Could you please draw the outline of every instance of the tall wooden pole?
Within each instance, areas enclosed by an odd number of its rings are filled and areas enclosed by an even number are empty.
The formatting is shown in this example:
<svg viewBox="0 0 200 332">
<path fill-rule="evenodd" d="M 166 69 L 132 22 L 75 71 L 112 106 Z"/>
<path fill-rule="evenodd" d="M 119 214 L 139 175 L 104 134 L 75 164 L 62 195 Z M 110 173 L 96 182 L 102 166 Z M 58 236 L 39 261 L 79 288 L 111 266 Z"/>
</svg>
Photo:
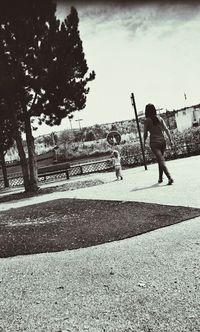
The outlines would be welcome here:
<svg viewBox="0 0 200 332">
<path fill-rule="evenodd" d="M 136 106 L 134 94 L 132 92 L 131 96 L 132 106 L 134 107 L 135 117 L 137 125 L 138 132 L 140 141 L 141 148 L 144 164 L 145 170 L 147 170 L 146 160 L 145 156 L 143 143 L 142 140 L 140 128 L 138 118 Z"/>
</svg>

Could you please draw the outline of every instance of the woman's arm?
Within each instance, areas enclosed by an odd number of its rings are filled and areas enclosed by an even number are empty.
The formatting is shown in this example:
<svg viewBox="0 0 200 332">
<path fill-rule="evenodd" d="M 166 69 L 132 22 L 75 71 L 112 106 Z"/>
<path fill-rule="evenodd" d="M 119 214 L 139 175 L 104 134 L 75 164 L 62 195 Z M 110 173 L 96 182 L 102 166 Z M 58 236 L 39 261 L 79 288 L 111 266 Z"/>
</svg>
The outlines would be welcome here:
<svg viewBox="0 0 200 332">
<path fill-rule="evenodd" d="M 144 131 L 143 135 L 144 145 L 145 145 L 146 140 L 148 136 L 147 122 L 145 119 L 144 126 Z"/>
<path fill-rule="evenodd" d="M 171 144 L 172 144 L 172 138 L 169 130 L 164 120 L 161 118 L 163 120 L 161 120 L 163 127 L 164 130 L 168 137 Z"/>
</svg>

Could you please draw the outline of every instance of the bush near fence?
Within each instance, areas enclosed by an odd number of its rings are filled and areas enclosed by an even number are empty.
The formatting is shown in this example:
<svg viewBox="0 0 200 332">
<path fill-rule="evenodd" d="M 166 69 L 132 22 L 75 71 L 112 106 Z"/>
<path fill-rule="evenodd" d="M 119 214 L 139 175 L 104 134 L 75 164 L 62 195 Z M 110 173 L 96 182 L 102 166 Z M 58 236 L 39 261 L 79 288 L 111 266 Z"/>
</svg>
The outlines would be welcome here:
<svg viewBox="0 0 200 332">
<path fill-rule="evenodd" d="M 194 127 L 196 128 L 191 128 L 183 131 L 182 133 L 178 132 L 172 133 L 172 137 L 175 145 L 171 148 L 171 147 L 167 138 L 167 148 L 165 152 L 165 159 L 168 160 L 198 155 L 200 154 L 200 127 Z M 118 149 L 122 157 L 122 163 L 126 166 L 127 160 L 132 159 L 133 163 L 137 165 L 143 165 L 143 158 L 140 143 L 136 142 L 138 143 L 132 144 L 127 144 L 122 146 Z M 147 163 L 151 163 L 157 161 L 153 155 L 149 146 L 148 140 L 145 149 L 145 157 Z M 130 164 L 130 160 L 128 163 Z"/>
<path fill-rule="evenodd" d="M 139 142 L 133 142 L 121 144 L 119 146 L 111 147 L 105 140 L 104 144 L 93 144 L 90 147 L 84 146 L 84 142 L 77 146 L 75 151 L 70 148 L 67 152 L 66 148 L 61 147 L 58 151 L 57 158 L 59 162 L 69 161 L 71 163 L 77 162 L 80 163 L 89 161 L 93 158 L 98 160 L 102 157 L 103 159 L 110 156 L 112 150 L 116 148 L 120 153 L 124 161 L 124 166 L 127 159 L 134 161 L 135 164 L 140 165 L 143 161 L 140 144 Z M 169 142 L 167 141 L 168 148 L 166 152 L 166 159 L 174 159 L 178 157 L 183 157 L 198 154 L 199 152 L 198 142 L 200 142 L 200 126 L 195 128 L 191 128 L 180 133 L 178 131 L 172 134 L 175 143 L 175 147 L 172 151 L 169 147 Z M 147 141 L 145 155 L 148 162 L 154 162 L 155 159 L 152 154 Z"/>
</svg>

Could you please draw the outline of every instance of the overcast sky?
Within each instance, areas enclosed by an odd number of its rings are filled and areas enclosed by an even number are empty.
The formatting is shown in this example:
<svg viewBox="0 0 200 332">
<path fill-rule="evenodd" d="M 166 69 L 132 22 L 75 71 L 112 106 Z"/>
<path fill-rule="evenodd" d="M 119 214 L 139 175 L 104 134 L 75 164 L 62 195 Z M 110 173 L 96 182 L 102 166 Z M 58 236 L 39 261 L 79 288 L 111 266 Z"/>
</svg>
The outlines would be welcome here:
<svg viewBox="0 0 200 332">
<path fill-rule="evenodd" d="M 78 118 L 82 119 L 81 126 L 132 119 L 134 116 L 129 95 L 134 92 L 138 112 L 143 111 L 147 103 L 151 102 L 158 108 L 171 110 L 194 104 L 200 103 L 200 5 L 177 1 L 174 5 L 148 2 L 139 2 L 135 4 L 131 2 L 124 3 L 123 1 L 105 2 L 81 2 L 67 1 L 59 4 L 57 11 L 58 18 L 62 20 L 69 12 L 70 5 L 74 4 L 78 12 L 80 21 L 79 28 L 85 54 L 89 68 L 96 72 L 96 79 L 90 83 L 90 92 L 88 96 L 86 108 L 82 111 L 75 113 L 73 127 L 78 127 Z M 70 127 L 69 120 L 65 119 L 60 127 L 54 127 L 55 131 Z M 41 128 L 36 135 L 45 133 L 53 129 Z M 183 97 L 185 92 L 187 100 Z"/>
</svg>

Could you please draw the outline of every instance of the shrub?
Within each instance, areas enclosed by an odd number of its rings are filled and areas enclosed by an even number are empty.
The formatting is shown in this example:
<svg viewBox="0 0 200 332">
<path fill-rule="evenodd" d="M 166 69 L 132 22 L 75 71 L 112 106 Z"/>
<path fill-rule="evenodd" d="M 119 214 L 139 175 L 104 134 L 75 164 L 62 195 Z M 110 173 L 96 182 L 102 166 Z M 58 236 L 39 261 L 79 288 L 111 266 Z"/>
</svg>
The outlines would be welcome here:
<svg viewBox="0 0 200 332">
<path fill-rule="evenodd" d="M 177 131 L 174 133 L 172 135 L 175 145 L 172 149 L 169 145 L 169 141 L 167 138 L 167 148 L 165 154 L 166 160 L 184 157 L 192 155 L 200 154 L 200 127 L 195 127 L 197 128 L 192 128 L 188 129 L 181 133 Z M 135 164 L 138 165 L 143 164 L 143 158 L 140 143 L 138 142 L 131 144 L 125 144 L 119 148 L 124 164 L 128 161 L 128 163 L 131 159 L 131 164 Z M 152 153 L 148 143 L 147 142 L 145 150 L 145 158 L 147 163 L 155 162 L 155 157 Z"/>
<path fill-rule="evenodd" d="M 143 164 L 143 158 L 140 143 L 138 142 L 127 143 L 112 147 L 108 144 L 106 140 L 99 142 L 95 142 L 88 146 L 84 144 L 61 146 L 58 151 L 58 162 L 77 160 L 78 159 L 85 159 L 91 157 L 95 158 L 109 156 L 113 149 L 117 149 L 120 153 L 122 158 L 122 164 L 140 165 Z M 166 160 L 184 157 L 190 155 L 200 154 L 200 126 L 195 128 L 188 129 L 181 133 L 177 131 L 172 134 L 175 145 L 173 149 L 168 148 L 165 153 Z M 147 142 L 145 150 L 145 157 L 147 163 L 151 163 L 155 161 L 155 158 L 150 149 L 148 142 Z M 167 139 L 167 146 L 169 148 L 169 143 Z"/>
</svg>

